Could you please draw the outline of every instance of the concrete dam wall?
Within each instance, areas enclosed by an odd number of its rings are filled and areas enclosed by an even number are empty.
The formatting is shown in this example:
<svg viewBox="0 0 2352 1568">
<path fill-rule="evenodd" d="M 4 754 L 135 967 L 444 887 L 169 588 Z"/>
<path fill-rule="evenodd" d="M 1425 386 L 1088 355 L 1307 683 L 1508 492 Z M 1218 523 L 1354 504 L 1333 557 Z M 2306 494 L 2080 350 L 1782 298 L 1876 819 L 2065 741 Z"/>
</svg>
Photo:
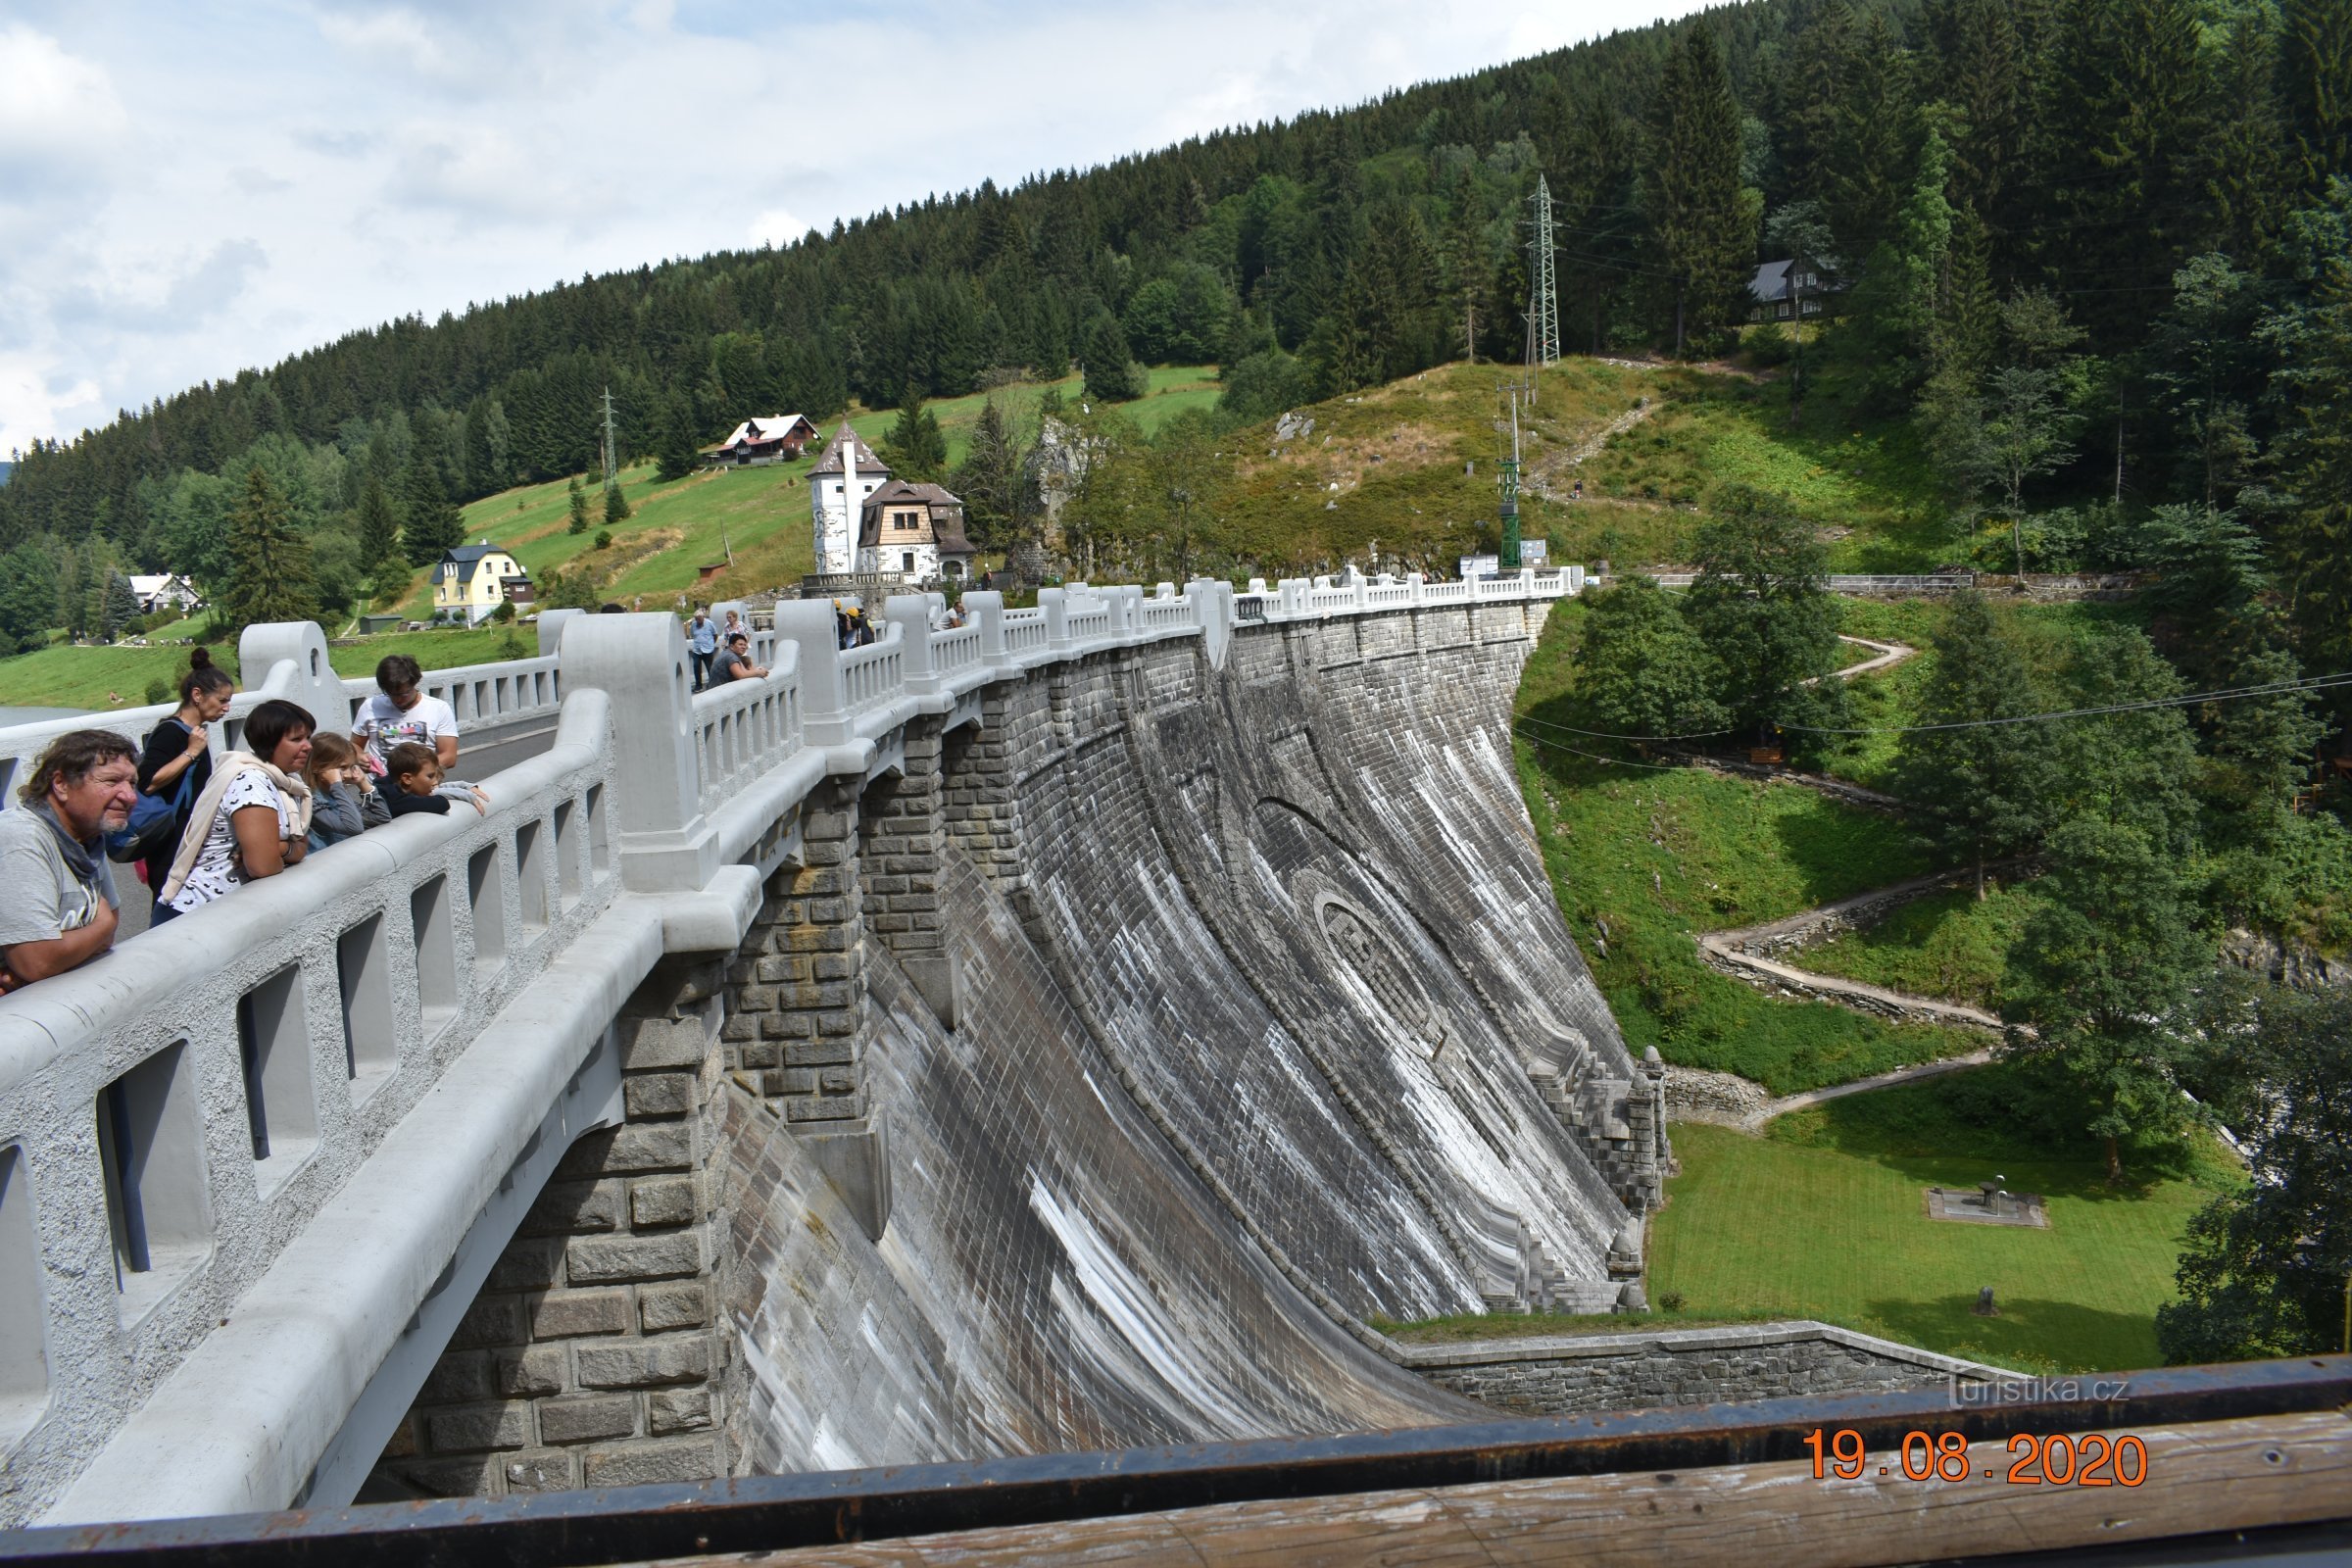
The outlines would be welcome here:
<svg viewBox="0 0 2352 1568">
<path fill-rule="evenodd" d="M 800 810 L 798 858 L 772 874 L 740 950 L 663 968 L 666 995 L 626 1046 L 629 1123 L 575 1146 L 386 1451 L 368 1495 L 511 1491 L 1406 1425 L 1474 1417 L 1480 1408 L 1392 1361 L 1362 1322 L 1510 1306 L 1607 1311 L 1639 1271 L 1638 1212 L 1655 1200 L 1666 1159 L 1660 1069 L 1631 1059 L 1562 923 L 1518 795 L 1507 729 L 1511 694 L 1547 606 L 1515 603 L 1270 625 L 1090 656 L 983 687 L 971 711 L 908 727 L 902 759 L 858 788 L 819 789 Z"/>
</svg>

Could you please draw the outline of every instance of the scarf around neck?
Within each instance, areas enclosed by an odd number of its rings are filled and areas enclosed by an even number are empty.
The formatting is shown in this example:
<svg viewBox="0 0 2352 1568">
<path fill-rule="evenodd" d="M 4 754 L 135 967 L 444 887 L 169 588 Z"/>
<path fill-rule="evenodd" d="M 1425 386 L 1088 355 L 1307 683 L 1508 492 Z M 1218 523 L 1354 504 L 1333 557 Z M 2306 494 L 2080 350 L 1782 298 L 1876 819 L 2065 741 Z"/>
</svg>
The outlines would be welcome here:
<svg viewBox="0 0 2352 1568">
<path fill-rule="evenodd" d="M 103 842 L 103 836 L 86 844 L 74 838 L 55 811 L 51 803 L 44 801 L 27 808 L 47 825 L 57 839 L 62 858 L 81 883 L 107 891 L 112 904 L 111 873 L 102 877 L 95 847 Z"/>
<path fill-rule="evenodd" d="M 230 784 L 242 773 L 262 771 L 296 808 L 296 836 L 307 835 L 311 824 L 314 801 L 307 781 L 289 775 L 252 753 L 231 750 L 221 757 L 211 781 L 191 808 L 188 823 L 164 887 L 157 892 L 158 902 L 168 902 L 181 891 L 194 868 Z"/>
</svg>

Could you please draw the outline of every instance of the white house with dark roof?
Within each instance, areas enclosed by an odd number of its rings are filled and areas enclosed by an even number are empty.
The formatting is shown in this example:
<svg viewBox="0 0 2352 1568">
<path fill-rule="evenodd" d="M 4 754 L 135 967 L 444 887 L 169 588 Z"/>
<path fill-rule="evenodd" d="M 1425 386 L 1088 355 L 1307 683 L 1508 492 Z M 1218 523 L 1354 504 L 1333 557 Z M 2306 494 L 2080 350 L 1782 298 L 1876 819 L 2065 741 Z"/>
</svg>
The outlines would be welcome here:
<svg viewBox="0 0 2352 1568">
<path fill-rule="evenodd" d="M 847 575 L 853 571 L 858 529 L 858 510 L 891 476 L 888 469 L 844 419 L 808 475 L 814 536 L 814 571 L 818 576 Z"/>
<path fill-rule="evenodd" d="M 530 608 L 535 592 L 526 572 L 510 553 L 485 541 L 472 545 L 459 546 L 446 551 L 431 570 L 435 619 L 463 619 L 466 625 L 475 625 L 493 613 L 502 603 L 514 603 L 519 612 Z"/>
<path fill-rule="evenodd" d="M 799 413 L 743 420 L 724 441 L 704 451 L 717 462 L 729 466 L 755 466 L 799 460 L 808 445 L 821 434 L 812 421 Z"/>
</svg>

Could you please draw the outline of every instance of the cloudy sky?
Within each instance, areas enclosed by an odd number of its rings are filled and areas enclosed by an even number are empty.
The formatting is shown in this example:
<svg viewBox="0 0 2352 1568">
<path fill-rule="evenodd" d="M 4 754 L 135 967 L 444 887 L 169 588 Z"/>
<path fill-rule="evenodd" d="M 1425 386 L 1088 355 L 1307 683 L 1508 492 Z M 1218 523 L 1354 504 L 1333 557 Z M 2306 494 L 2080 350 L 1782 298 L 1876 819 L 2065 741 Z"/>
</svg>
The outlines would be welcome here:
<svg viewBox="0 0 2352 1568">
<path fill-rule="evenodd" d="M 214 3 L 0 0 L 0 452 L 105 422 L 117 411 L 410 312 L 425 315 L 642 262 L 774 241 L 901 201 L 1099 161 L 1214 128 L 1364 97 L 1699 8 L 1693 0 L 884 0 L 807 8 L 703 0 L 346 3 L 342 0 L 218 0 Z"/>
</svg>

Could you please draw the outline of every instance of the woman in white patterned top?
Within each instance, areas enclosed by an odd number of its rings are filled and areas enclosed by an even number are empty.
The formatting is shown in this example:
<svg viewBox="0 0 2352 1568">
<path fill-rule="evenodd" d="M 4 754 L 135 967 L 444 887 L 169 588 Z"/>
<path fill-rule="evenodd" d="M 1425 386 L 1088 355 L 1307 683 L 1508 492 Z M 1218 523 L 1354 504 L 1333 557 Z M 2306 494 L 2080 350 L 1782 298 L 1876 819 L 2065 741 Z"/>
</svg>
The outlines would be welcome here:
<svg viewBox="0 0 2352 1568">
<path fill-rule="evenodd" d="M 191 812 L 190 827 L 165 885 L 159 892 L 158 919 L 173 918 L 224 896 L 249 881 L 272 876 L 305 858 L 313 801 L 303 777 L 316 723 L 306 709 L 274 699 L 260 705 L 246 717 L 242 750 L 229 752 Z"/>
</svg>

